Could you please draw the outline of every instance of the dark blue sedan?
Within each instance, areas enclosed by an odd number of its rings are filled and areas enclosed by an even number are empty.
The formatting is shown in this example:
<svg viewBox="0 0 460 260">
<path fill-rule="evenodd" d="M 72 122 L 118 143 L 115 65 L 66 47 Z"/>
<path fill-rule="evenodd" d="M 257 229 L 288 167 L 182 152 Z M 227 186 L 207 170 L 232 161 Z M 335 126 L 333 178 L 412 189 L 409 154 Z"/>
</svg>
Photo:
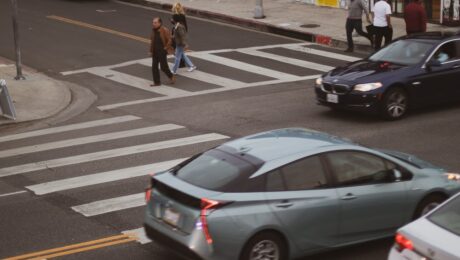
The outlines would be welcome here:
<svg viewBox="0 0 460 260">
<path fill-rule="evenodd" d="M 407 113 L 408 109 L 447 102 L 460 100 L 460 34 L 434 32 L 402 37 L 369 57 L 332 70 L 316 80 L 315 89 L 318 103 L 334 108 L 378 113 L 390 120 L 400 119 Z"/>
</svg>

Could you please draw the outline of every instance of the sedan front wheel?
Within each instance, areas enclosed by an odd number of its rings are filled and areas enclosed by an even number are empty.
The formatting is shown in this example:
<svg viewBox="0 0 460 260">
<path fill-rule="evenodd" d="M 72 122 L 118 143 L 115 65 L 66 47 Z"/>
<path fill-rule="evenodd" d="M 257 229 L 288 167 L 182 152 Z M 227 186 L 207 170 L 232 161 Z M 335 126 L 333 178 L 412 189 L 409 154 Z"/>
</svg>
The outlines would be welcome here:
<svg viewBox="0 0 460 260">
<path fill-rule="evenodd" d="M 396 120 L 402 118 L 406 114 L 408 107 L 408 95 L 403 89 L 399 88 L 393 88 L 386 93 L 384 97 L 382 110 L 383 116 L 387 119 L 392 120 Z"/>
</svg>

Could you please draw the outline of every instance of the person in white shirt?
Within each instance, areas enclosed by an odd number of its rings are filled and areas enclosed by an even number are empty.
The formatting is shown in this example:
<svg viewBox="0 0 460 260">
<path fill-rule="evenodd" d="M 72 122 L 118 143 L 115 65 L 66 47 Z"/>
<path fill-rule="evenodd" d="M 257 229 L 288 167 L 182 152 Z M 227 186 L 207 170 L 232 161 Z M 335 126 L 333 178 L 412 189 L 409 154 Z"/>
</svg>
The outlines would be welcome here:
<svg viewBox="0 0 460 260">
<path fill-rule="evenodd" d="M 375 36 L 375 40 L 374 44 L 375 50 L 380 50 L 383 36 L 385 39 L 385 45 L 389 44 L 392 39 L 392 35 L 391 14 L 392 14 L 391 7 L 386 0 L 379 0 L 374 6 L 372 10 L 373 19 L 373 23 Z"/>
</svg>

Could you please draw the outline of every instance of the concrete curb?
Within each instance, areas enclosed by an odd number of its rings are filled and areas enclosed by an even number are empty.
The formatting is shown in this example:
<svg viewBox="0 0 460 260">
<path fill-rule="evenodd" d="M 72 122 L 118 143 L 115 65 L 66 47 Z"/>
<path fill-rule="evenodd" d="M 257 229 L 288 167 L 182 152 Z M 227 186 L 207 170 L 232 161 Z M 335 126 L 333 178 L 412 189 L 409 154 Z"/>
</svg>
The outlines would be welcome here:
<svg viewBox="0 0 460 260">
<path fill-rule="evenodd" d="M 275 34 L 287 37 L 328 46 L 339 48 L 345 48 L 348 46 L 346 41 L 335 39 L 333 37 L 325 35 L 311 33 L 293 29 L 289 29 L 278 26 L 260 21 L 256 21 L 249 19 L 236 17 L 224 14 L 203 10 L 187 7 L 187 14 L 193 16 L 230 24 L 263 32 Z M 119 0 L 121 1 L 140 5 L 162 10 L 170 11 L 173 6 L 170 4 L 157 2 L 153 2 L 145 0 Z M 372 47 L 367 45 L 355 44 L 355 51 L 366 53 L 369 53 L 373 51 Z"/>
</svg>

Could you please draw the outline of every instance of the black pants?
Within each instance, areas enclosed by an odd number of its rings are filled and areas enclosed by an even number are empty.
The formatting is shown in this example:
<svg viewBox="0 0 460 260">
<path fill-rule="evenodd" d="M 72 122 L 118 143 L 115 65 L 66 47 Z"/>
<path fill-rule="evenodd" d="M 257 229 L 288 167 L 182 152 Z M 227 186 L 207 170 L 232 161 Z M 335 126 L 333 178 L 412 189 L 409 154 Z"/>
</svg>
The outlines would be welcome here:
<svg viewBox="0 0 460 260">
<path fill-rule="evenodd" d="M 346 26 L 346 31 L 348 46 L 349 49 L 353 49 L 354 47 L 352 36 L 353 31 L 356 30 L 358 34 L 369 39 L 370 39 L 370 35 L 367 33 L 363 31 L 362 24 L 362 19 L 347 19 Z"/>
<path fill-rule="evenodd" d="M 385 46 L 389 44 L 392 40 L 393 32 L 392 28 L 388 27 L 389 26 L 384 27 L 380 27 L 374 26 L 375 40 L 375 49 L 376 51 L 380 49 L 382 44 L 382 40 L 384 37 L 385 41 Z"/>
<path fill-rule="evenodd" d="M 152 68 L 153 80 L 155 84 L 161 84 L 160 78 L 159 65 L 161 69 L 171 80 L 173 76 L 172 72 L 171 72 L 167 62 L 167 57 L 166 53 L 159 53 L 161 54 L 154 53 L 152 59 Z"/>
</svg>

